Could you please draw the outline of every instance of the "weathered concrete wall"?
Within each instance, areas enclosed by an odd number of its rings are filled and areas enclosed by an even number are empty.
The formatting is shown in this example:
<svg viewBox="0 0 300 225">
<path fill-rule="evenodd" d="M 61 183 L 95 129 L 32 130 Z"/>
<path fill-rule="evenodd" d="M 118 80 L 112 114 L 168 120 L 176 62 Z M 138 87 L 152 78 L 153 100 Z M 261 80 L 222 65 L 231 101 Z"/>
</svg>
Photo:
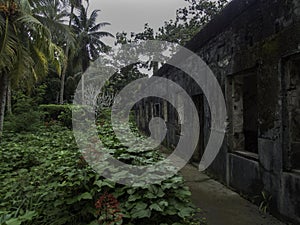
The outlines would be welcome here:
<svg viewBox="0 0 300 225">
<path fill-rule="evenodd" d="M 229 123 L 228 129 L 222 149 L 213 163 L 207 171 L 224 183 L 240 192 L 249 196 L 260 195 L 262 191 L 266 191 L 272 195 L 271 206 L 273 211 L 300 224 L 300 139 L 299 135 L 300 101 L 300 77 L 300 0 L 250 0 L 246 1 L 234 0 L 227 8 L 196 36 L 186 47 L 197 53 L 209 66 L 217 78 L 226 98 Z M 183 72 L 165 65 L 156 76 L 163 76 L 178 83 L 192 96 L 196 96 L 202 93 L 201 89 L 189 78 Z M 169 107 L 167 120 L 168 132 L 165 144 L 170 147 L 175 146 L 179 138 L 178 121 L 175 110 Z M 204 147 L 208 140 L 210 124 L 210 113 L 205 98 L 202 107 L 203 113 Z M 255 94 L 253 104 L 244 102 L 251 100 L 244 98 L 245 94 Z M 245 133 L 245 125 L 249 128 L 250 133 Z M 256 121 L 256 126 L 252 126 L 255 122 L 251 121 L 254 117 Z M 247 84 L 252 87 L 247 89 Z M 257 133 L 251 132 L 257 129 Z"/>
</svg>

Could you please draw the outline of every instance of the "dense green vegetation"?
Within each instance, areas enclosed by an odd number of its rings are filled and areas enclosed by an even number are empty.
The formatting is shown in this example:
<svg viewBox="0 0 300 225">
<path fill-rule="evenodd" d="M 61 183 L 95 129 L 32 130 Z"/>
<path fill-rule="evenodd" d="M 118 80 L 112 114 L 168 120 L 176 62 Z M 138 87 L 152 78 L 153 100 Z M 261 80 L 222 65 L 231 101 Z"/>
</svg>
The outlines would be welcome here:
<svg viewBox="0 0 300 225">
<path fill-rule="evenodd" d="M 34 132 L 25 132 L 18 134 L 14 132 L 7 132 L 0 146 L 1 152 L 0 159 L 2 172 L 0 178 L 2 186 L 0 193 L 0 223 L 9 225 L 16 224 L 108 224 L 115 221 L 113 224 L 192 224 L 192 215 L 196 212 L 189 199 L 191 193 L 184 184 L 182 177 L 177 175 L 159 184 L 148 185 L 143 187 L 132 187 L 116 184 L 102 177 L 90 168 L 82 157 L 76 145 L 71 131 L 53 121 L 53 125 L 41 126 Z M 128 160 L 133 164 L 154 162 L 161 159 L 160 152 L 152 151 L 147 154 L 133 155 L 116 141 L 112 141 L 110 134 L 113 132 L 108 121 L 109 113 L 103 113 L 99 122 L 99 136 L 104 143 L 107 149 L 112 151 L 121 160 Z M 108 198 L 113 204 L 106 204 Z"/>
<path fill-rule="evenodd" d="M 62 104 L 71 99 L 81 75 L 87 68 L 90 62 L 96 59 L 100 53 L 107 50 L 107 46 L 101 41 L 102 37 L 113 36 L 109 33 L 101 30 L 105 26 L 110 23 L 96 23 L 99 11 L 95 9 L 89 16 L 88 11 L 88 4 L 82 4 L 87 1 L 75 0 L 66 1 L 58 0 L 0 0 L 0 101 L 1 105 L 0 110 L 0 139 L 2 134 L 5 109 L 7 105 L 7 111 L 12 114 L 11 101 L 12 96 L 11 93 L 15 90 L 21 90 L 28 95 L 29 91 L 37 87 L 36 82 L 39 85 L 46 85 L 49 92 L 47 103 L 58 103 Z M 75 13 L 76 7 L 80 13 Z"/>
</svg>

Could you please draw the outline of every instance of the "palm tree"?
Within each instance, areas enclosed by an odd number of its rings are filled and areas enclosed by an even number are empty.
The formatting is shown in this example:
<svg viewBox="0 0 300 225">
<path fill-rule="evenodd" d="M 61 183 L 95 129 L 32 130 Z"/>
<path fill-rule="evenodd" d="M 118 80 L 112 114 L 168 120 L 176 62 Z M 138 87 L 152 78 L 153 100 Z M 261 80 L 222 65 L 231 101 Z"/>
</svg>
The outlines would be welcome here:
<svg viewBox="0 0 300 225">
<path fill-rule="evenodd" d="M 45 26 L 50 30 L 53 42 L 57 45 L 63 47 L 67 43 L 71 46 L 71 50 L 75 50 L 75 41 L 74 36 L 72 32 L 66 23 L 66 20 L 69 15 L 66 9 L 67 5 L 65 1 L 59 0 L 29 0 L 30 4 L 32 7 L 32 14 Z M 11 103 L 12 91 L 10 79 L 8 84 L 7 99 L 7 113 L 12 115 L 12 105 Z"/>
<path fill-rule="evenodd" d="M 101 38 L 106 37 L 115 37 L 111 33 L 104 31 L 100 30 L 105 26 L 110 25 L 110 23 L 104 22 L 100 23 L 96 23 L 97 18 L 100 10 L 94 10 L 88 18 L 88 5 L 85 9 L 82 4 L 79 10 L 79 15 L 74 15 L 74 23 L 73 27 L 77 37 L 78 49 L 77 56 L 74 60 L 75 62 L 77 58 L 78 64 L 82 65 L 81 66 L 81 71 L 80 71 L 82 82 L 82 99 L 84 99 L 85 88 L 84 75 L 83 75 L 89 66 L 91 61 L 96 60 L 99 56 L 100 52 L 104 52 L 104 51 L 108 50 L 108 46 L 102 42 Z"/>
<path fill-rule="evenodd" d="M 111 24 L 106 22 L 96 23 L 99 11 L 101 10 L 94 10 L 88 18 L 88 6 L 86 9 L 82 4 L 78 16 L 74 15 L 74 23 L 73 27 L 75 32 L 77 36 L 77 42 L 79 45 L 79 49 L 78 54 L 81 59 L 81 63 L 82 71 L 80 72 L 85 72 L 88 67 L 89 67 L 90 61 L 93 61 L 99 57 L 99 53 L 104 51 L 108 48 L 106 44 L 100 38 L 107 37 L 115 37 L 111 33 L 100 30 L 105 26 L 109 25 Z"/>
<path fill-rule="evenodd" d="M 37 19 L 45 26 L 51 31 L 52 39 L 56 44 L 62 47 L 67 43 L 73 47 L 75 42 L 74 36 L 72 31 L 66 23 L 69 16 L 67 9 L 68 5 L 64 1 L 60 0 L 31 0 L 31 4 L 33 8 L 32 11 Z"/>
<path fill-rule="evenodd" d="M 51 39 L 51 32 L 42 23 L 33 16 L 30 4 L 27 0 L 0 0 L 0 104 L 0 138 L 3 131 L 3 124 L 8 84 L 10 80 L 14 83 L 21 83 L 29 87 L 41 77 L 45 76 L 48 72 L 49 64 L 54 65 L 59 74 L 61 70 L 61 64 L 64 59 L 62 50 L 53 43 Z"/>
<path fill-rule="evenodd" d="M 66 44 L 65 55 L 67 59 L 65 62 L 62 73 L 61 80 L 60 97 L 59 103 L 62 104 L 63 104 L 64 100 L 64 92 L 66 75 L 68 66 L 68 62 L 70 61 L 70 43 L 67 42 Z M 74 17 L 74 9 L 80 7 L 82 4 L 82 0 L 69 0 L 69 2 L 71 9 L 69 16 L 69 23 L 68 25 L 71 30 L 72 22 L 72 21 Z M 86 0 L 87 2 L 89 1 L 87 0 Z"/>
</svg>

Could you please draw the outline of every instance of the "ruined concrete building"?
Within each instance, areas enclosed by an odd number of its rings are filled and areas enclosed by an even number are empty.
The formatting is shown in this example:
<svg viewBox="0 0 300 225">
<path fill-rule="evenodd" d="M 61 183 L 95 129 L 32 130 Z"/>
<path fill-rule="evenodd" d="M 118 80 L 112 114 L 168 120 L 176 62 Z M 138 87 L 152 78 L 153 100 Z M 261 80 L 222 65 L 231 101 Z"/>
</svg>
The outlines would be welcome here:
<svg viewBox="0 0 300 225">
<path fill-rule="evenodd" d="M 274 214 L 291 220 L 295 223 L 300 223 L 300 0 L 234 0 L 212 21 L 185 46 L 200 56 L 209 66 L 216 76 L 222 88 L 226 100 L 228 116 L 228 127 L 222 148 L 217 157 L 207 171 L 211 175 L 223 183 L 241 193 L 250 197 L 260 195 L 262 191 L 269 193 L 271 197 L 271 209 Z M 205 98 L 200 88 L 195 88 L 191 84 L 192 80 L 183 72 L 171 66 L 163 66 L 155 76 L 162 76 L 174 81 L 184 88 L 186 92 L 190 94 L 198 110 L 201 129 L 198 146 L 192 160 L 195 164 L 200 161 L 210 133 L 210 111 Z M 149 99 L 140 104 L 136 109 L 138 123 L 141 129 L 147 131 L 149 119 L 153 116 L 161 116 L 166 122 L 168 130 L 164 143 L 171 148 L 176 145 L 180 137 L 180 127 L 177 110 L 165 101 L 156 99 Z"/>
</svg>

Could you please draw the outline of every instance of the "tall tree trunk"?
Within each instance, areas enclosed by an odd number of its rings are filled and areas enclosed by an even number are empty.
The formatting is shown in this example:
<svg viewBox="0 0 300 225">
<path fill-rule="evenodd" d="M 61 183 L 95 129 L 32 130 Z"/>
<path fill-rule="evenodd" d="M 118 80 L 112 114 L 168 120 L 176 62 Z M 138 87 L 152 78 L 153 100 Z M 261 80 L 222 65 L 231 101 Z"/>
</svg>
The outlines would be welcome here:
<svg viewBox="0 0 300 225">
<path fill-rule="evenodd" d="M 153 74 L 157 73 L 159 69 L 159 63 L 155 61 L 154 61 L 152 65 L 153 67 Z"/>
<path fill-rule="evenodd" d="M 85 81 L 84 77 L 85 79 L 84 74 L 82 74 L 81 80 L 81 84 L 82 98 L 82 104 L 84 104 L 85 100 Z"/>
<path fill-rule="evenodd" d="M 63 104 L 64 102 L 64 94 L 65 82 L 67 69 L 68 65 L 69 57 L 70 44 L 68 42 L 67 44 L 65 53 L 66 59 L 66 61 L 64 66 L 63 69 L 61 76 L 61 82 L 60 93 L 60 97 L 59 104 Z M 74 5 L 71 5 L 71 10 L 69 24 L 69 28 L 71 28 L 73 16 L 74 14 Z"/>
<path fill-rule="evenodd" d="M 2 76 L 0 75 L 0 109 L 0 142 L 1 140 L 3 131 L 3 127 L 5 111 L 6 102 L 7 94 L 8 80 L 8 76 L 7 74 L 3 74 Z"/>
<path fill-rule="evenodd" d="M 69 49 L 69 44 L 67 44 L 66 51 L 65 50 L 66 61 L 63 68 L 61 76 L 61 82 L 60 93 L 59 104 L 63 104 L 64 102 L 64 90 L 65 84 L 66 74 L 68 65 L 69 55 L 68 57 Z"/>
<path fill-rule="evenodd" d="M 7 94 L 7 104 L 6 102 L 7 106 L 7 112 L 10 116 L 12 113 L 12 102 L 11 104 L 12 98 L 12 94 L 11 83 L 11 79 L 8 79 Z"/>
</svg>

